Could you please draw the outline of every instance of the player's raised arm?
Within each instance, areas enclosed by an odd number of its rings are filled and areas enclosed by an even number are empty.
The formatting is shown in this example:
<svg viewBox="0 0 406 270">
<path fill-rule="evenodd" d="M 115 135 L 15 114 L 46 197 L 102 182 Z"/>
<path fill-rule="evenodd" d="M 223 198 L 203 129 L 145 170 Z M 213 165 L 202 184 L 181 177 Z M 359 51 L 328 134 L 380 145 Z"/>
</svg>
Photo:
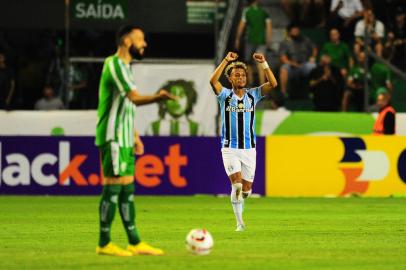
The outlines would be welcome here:
<svg viewBox="0 0 406 270">
<path fill-rule="evenodd" d="M 142 105 L 146 105 L 163 100 L 171 99 L 175 101 L 176 97 L 166 91 L 167 90 L 161 89 L 157 94 L 153 95 L 139 95 L 138 91 L 134 90 L 127 93 L 127 98 L 128 98 L 135 104 L 139 106 Z"/>
<path fill-rule="evenodd" d="M 215 94 L 218 95 L 220 94 L 222 87 L 221 82 L 220 84 L 219 80 L 225 68 L 229 62 L 234 61 L 238 58 L 238 55 L 237 54 L 233 52 L 229 52 L 225 58 L 224 58 L 220 64 L 215 70 L 211 77 L 210 82 L 212 88 Z"/>
<path fill-rule="evenodd" d="M 277 82 L 275 77 L 273 73 L 268 64 L 264 55 L 259 53 L 255 53 L 254 52 L 253 57 L 256 62 L 260 63 L 263 69 L 268 82 L 264 83 L 266 84 L 261 85 L 261 94 L 264 96 L 269 94 L 271 90 L 277 87 Z"/>
</svg>

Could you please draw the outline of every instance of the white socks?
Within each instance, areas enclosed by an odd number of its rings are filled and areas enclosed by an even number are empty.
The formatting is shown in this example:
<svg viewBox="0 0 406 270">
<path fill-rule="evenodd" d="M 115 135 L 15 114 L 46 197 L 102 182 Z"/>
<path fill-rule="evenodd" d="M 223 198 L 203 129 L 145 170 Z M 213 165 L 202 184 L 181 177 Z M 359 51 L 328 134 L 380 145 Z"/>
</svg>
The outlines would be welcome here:
<svg viewBox="0 0 406 270">
<path fill-rule="evenodd" d="M 236 218 L 237 224 L 238 225 L 244 225 L 243 218 L 242 220 L 243 206 L 244 200 L 242 194 L 242 184 L 240 183 L 234 183 L 236 184 L 232 184 L 231 188 L 232 188 L 230 196 L 233 209 Z"/>
</svg>

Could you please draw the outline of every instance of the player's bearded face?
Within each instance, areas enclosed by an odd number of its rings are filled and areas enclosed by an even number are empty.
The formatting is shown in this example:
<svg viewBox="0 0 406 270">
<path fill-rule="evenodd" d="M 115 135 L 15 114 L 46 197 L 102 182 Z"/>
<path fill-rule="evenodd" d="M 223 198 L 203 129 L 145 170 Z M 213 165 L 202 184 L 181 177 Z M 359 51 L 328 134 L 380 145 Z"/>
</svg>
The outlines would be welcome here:
<svg viewBox="0 0 406 270">
<path fill-rule="evenodd" d="M 133 59 L 141 60 L 142 59 L 144 55 L 144 51 L 147 46 L 147 44 L 145 40 L 145 37 L 143 32 L 139 30 L 135 30 L 131 36 L 132 45 L 129 47 L 129 52 L 131 55 Z"/>
<path fill-rule="evenodd" d="M 129 49 L 129 53 L 131 54 L 132 58 L 138 60 L 142 60 L 144 55 L 144 48 L 139 49 L 138 50 L 134 44 L 132 45 L 131 45 Z"/>
</svg>

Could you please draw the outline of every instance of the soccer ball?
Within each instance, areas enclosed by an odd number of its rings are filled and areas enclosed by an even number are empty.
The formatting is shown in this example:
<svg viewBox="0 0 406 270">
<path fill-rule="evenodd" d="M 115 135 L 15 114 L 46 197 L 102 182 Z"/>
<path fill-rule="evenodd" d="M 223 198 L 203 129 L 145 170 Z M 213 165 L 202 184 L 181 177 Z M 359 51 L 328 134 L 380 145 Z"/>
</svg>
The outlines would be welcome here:
<svg viewBox="0 0 406 270">
<path fill-rule="evenodd" d="M 203 229 L 192 229 L 188 234 L 186 238 L 186 246 L 188 250 L 197 255 L 205 255 L 209 254 L 213 246 L 214 242 L 212 236 L 207 230 Z"/>
</svg>

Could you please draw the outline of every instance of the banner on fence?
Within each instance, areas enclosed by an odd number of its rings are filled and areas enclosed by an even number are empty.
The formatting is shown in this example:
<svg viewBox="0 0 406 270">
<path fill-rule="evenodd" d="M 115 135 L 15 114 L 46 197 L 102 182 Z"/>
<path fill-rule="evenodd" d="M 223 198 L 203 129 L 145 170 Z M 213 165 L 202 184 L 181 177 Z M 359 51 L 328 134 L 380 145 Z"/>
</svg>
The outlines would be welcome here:
<svg viewBox="0 0 406 270">
<path fill-rule="evenodd" d="M 141 106 L 137 107 L 137 118 L 136 125 L 141 134 L 145 134 L 157 136 L 168 135 L 182 136 L 215 135 L 216 125 L 216 116 L 218 112 L 218 103 L 209 83 L 211 75 L 213 71 L 213 65 L 209 64 L 184 64 L 180 65 L 172 64 L 135 64 L 133 70 L 136 84 L 142 94 L 155 94 L 161 89 L 165 89 L 179 98 L 175 101 L 170 100 L 147 106 Z"/>
<path fill-rule="evenodd" d="M 400 136 L 373 136 L 351 137 L 315 136 L 268 136 L 266 142 L 266 194 L 270 196 L 342 196 L 355 195 L 375 196 L 406 195 L 406 137 Z"/>
<path fill-rule="evenodd" d="M 0 194 L 41 194 L 58 195 L 99 194 L 102 188 L 101 183 L 100 163 L 98 151 L 94 144 L 94 137 L 38 137 L 28 136 L 0 137 Z M 178 195 L 205 194 L 228 194 L 230 190 L 230 184 L 222 163 L 219 138 L 215 137 L 198 138 L 190 137 L 145 137 L 144 141 L 146 153 L 136 159 L 135 181 L 137 194 Z M 264 138 L 258 138 L 258 157 L 256 178 L 254 188 L 254 193 L 265 194 Z"/>
</svg>

